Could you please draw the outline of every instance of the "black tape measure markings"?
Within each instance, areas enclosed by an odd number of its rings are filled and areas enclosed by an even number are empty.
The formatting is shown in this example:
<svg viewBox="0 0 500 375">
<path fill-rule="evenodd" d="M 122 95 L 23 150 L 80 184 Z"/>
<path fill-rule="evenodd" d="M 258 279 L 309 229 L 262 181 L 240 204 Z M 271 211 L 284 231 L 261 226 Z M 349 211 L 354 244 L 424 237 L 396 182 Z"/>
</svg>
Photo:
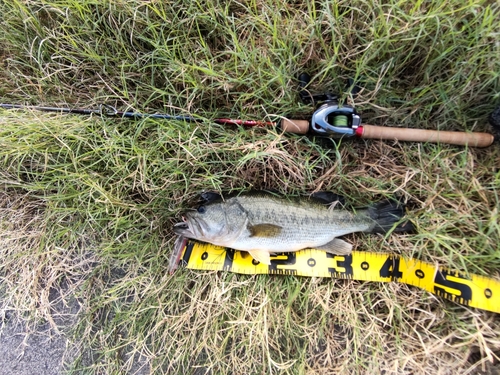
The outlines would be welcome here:
<svg viewBox="0 0 500 375">
<path fill-rule="evenodd" d="M 491 278 L 475 275 L 467 275 L 448 269 L 410 258 L 405 258 L 395 254 L 383 253 L 354 251 L 346 256 L 330 254 L 320 250 L 308 249 L 297 252 L 282 253 L 271 256 L 271 265 L 260 264 L 246 253 L 189 240 L 182 254 L 182 261 L 189 269 L 226 271 L 247 274 L 269 274 L 292 275 L 310 277 L 324 277 L 350 279 L 365 281 L 388 282 L 399 282 L 418 287 L 434 294 L 461 304 L 479 308 L 500 313 L 500 281 Z"/>
</svg>

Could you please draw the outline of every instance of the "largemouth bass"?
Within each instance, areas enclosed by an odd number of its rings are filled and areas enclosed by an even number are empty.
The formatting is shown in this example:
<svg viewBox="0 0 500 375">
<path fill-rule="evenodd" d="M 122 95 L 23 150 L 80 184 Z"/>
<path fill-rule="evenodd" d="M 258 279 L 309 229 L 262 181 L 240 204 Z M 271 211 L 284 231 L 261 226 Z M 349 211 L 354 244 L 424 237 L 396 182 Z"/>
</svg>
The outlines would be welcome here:
<svg viewBox="0 0 500 375">
<path fill-rule="evenodd" d="M 404 206 L 397 201 L 385 201 L 370 207 L 353 212 L 342 209 L 330 208 L 326 205 L 327 201 L 314 198 L 305 198 L 289 199 L 266 193 L 258 193 L 236 196 L 225 199 L 210 192 L 205 198 L 206 203 L 193 210 L 184 212 L 183 221 L 174 225 L 174 232 L 179 235 L 211 244 L 248 252 L 256 260 L 265 264 L 270 264 L 270 253 L 292 252 L 308 248 L 321 249 L 334 254 L 346 255 L 352 251 L 352 245 L 338 237 L 355 232 L 385 233 L 391 230 L 398 232 L 409 231 L 413 227 L 409 222 L 398 225 L 404 215 Z"/>
</svg>

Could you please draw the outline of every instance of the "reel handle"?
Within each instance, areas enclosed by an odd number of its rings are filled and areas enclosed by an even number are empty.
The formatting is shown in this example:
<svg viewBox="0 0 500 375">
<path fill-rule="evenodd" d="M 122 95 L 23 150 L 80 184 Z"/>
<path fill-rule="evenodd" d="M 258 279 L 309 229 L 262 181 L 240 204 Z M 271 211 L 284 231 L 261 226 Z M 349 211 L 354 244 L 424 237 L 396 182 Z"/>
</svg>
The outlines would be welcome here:
<svg viewBox="0 0 500 375">
<path fill-rule="evenodd" d="M 402 141 L 424 142 L 449 144 L 476 147 L 489 147 L 494 141 L 494 136 L 488 133 L 472 132 L 441 131 L 420 129 L 398 128 L 369 125 L 362 125 L 356 129 L 355 134 L 359 137 L 365 139 L 397 140 Z"/>
</svg>

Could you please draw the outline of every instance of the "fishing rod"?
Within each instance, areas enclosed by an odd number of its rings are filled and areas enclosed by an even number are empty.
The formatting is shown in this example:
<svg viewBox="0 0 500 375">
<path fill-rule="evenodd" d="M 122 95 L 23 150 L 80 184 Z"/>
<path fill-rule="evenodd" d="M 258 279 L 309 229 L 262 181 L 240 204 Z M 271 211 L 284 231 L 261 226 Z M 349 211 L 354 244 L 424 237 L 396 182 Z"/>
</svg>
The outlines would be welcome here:
<svg viewBox="0 0 500 375">
<path fill-rule="evenodd" d="M 47 112 L 53 112 L 67 114 L 90 115 L 96 115 L 100 116 L 121 118 L 142 119 L 146 118 L 168 120 L 173 120 L 191 122 L 202 121 L 193 116 L 174 115 L 153 113 L 155 114 L 149 114 L 130 111 L 119 111 L 113 106 L 106 104 L 101 104 L 97 109 L 77 108 L 54 107 L 46 106 L 35 106 L 0 103 L 0 108 L 7 109 L 14 109 L 33 110 Z M 218 124 L 225 124 L 238 125 L 252 127 L 277 126 L 275 122 L 265 121 L 248 120 L 221 118 L 213 119 L 212 121 Z"/>
<path fill-rule="evenodd" d="M 212 119 L 214 123 L 225 125 L 238 125 L 248 127 L 275 127 L 285 132 L 335 138 L 350 137 L 369 139 L 440 143 L 477 147 L 488 147 L 495 141 L 500 139 L 500 106 L 488 118 L 495 134 L 480 132 L 443 131 L 381 126 L 363 124 L 360 115 L 352 105 L 340 105 L 337 95 L 329 93 L 317 94 L 312 94 L 306 89 L 310 82 L 310 76 L 304 73 L 299 76 L 300 91 L 299 95 L 302 101 L 306 104 L 318 105 L 310 120 L 282 118 L 279 122 L 222 118 Z M 0 108 L 7 109 L 19 109 L 85 115 L 96 115 L 108 117 L 140 119 L 146 118 L 192 122 L 204 121 L 203 119 L 192 116 L 162 114 L 158 113 L 150 114 L 131 111 L 119 111 L 113 106 L 106 104 L 102 104 L 96 109 L 47 107 L 0 103 Z M 360 89 L 350 80 L 351 93 L 355 95 Z"/>
</svg>

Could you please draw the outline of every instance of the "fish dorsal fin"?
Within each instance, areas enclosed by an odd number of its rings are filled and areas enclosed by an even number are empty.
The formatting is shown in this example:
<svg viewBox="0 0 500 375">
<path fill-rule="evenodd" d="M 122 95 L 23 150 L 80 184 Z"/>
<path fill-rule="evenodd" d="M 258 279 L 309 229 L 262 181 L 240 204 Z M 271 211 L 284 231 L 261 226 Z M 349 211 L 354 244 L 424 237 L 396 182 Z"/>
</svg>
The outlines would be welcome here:
<svg viewBox="0 0 500 375">
<path fill-rule="evenodd" d="M 332 192 L 324 191 L 320 191 L 311 194 L 310 197 L 314 200 L 321 204 L 330 205 L 334 203 L 340 203 L 341 205 L 345 205 L 345 199 L 344 197 L 339 195 Z"/>
<path fill-rule="evenodd" d="M 200 197 L 200 201 L 201 201 L 204 203 L 210 203 L 215 201 L 222 200 L 222 196 L 216 192 L 208 191 L 209 192 L 205 192 L 201 193 Z"/>
<path fill-rule="evenodd" d="M 351 253 L 352 251 L 353 246 L 349 243 L 343 240 L 336 238 L 333 239 L 333 240 L 321 246 L 317 247 L 315 247 L 316 249 L 323 250 L 329 253 L 339 255 L 347 255 Z"/>
<path fill-rule="evenodd" d="M 262 223 L 264 224 L 249 225 L 247 229 L 251 232 L 250 237 L 257 237 L 270 238 L 278 236 L 281 232 L 282 231 L 282 227 L 274 224 L 266 223 Z"/>
<path fill-rule="evenodd" d="M 269 265 L 271 264 L 270 255 L 270 253 L 266 251 L 260 250 L 251 250 L 247 252 L 252 256 L 252 258 L 264 264 Z"/>
</svg>

